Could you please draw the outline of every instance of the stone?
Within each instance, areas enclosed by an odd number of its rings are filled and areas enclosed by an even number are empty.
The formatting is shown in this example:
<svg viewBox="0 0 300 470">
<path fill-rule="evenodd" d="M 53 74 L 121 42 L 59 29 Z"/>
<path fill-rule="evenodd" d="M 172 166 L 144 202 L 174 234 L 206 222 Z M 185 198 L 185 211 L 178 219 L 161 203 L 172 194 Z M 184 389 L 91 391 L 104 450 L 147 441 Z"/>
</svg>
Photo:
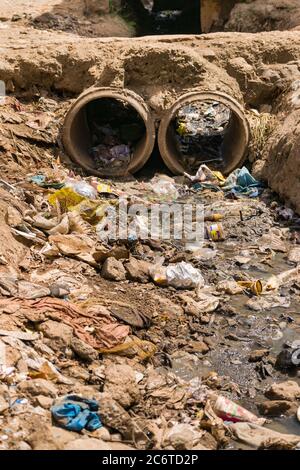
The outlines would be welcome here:
<svg viewBox="0 0 300 470">
<path fill-rule="evenodd" d="M 118 431 L 122 435 L 124 439 L 129 440 L 133 439 L 134 431 L 134 424 L 132 419 L 126 410 L 115 400 L 110 396 L 104 393 L 103 393 L 99 401 L 101 404 L 101 408 L 100 412 L 102 423 L 109 428 Z"/>
<path fill-rule="evenodd" d="M 103 264 L 101 274 L 103 278 L 114 281 L 122 281 L 126 279 L 126 272 L 122 262 L 113 257 L 108 257 Z"/>
<path fill-rule="evenodd" d="M 102 426 L 102 427 L 94 431 L 93 432 L 93 437 L 97 439 L 99 439 L 103 441 L 109 441 L 111 440 L 111 436 L 109 431 L 106 427 Z"/>
<path fill-rule="evenodd" d="M 125 364 L 120 365 L 116 365 L 112 364 L 106 368 L 105 373 L 106 378 L 104 388 L 104 393 L 107 393 L 123 407 L 126 409 L 137 403 L 139 400 L 140 395 L 139 388 L 136 382 L 136 375 L 134 369 L 129 366 Z"/>
<path fill-rule="evenodd" d="M 97 351 L 92 347 L 91 346 L 75 336 L 73 336 L 71 340 L 71 347 L 74 352 L 82 359 L 91 362 L 98 359 L 99 355 Z"/>
<path fill-rule="evenodd" d="M 181 424 L 177 423 L 167 432 L 166 437 L 164 443 L 164 447 L 170 445 L 176 449 L 174 450 L 182 450 L 191 449 L 197 444 L 201 437 L 201 433 L 199 432 L 189 424 Z"/>
<path fill-rule="evenodd" d="M 90 379 L 90 375 L 89 371 L 85 368 L 77 365 L 73 365 L 75 366 L 70 367 L 68 371 L 68 375 L 76 379 L 86 382 Z"/>
<path fill-rule="evenodd" d="M 111 449 L 111 450 L 116 451 L 130 451 L 137 450 L 133 447 L 128 445 L 121 442 L 110 442 L 108 443 Z"/>
<path fill-rule="evenodd" d="M 70 346 L 73 334 L 73 328 L 68 325 L 64 324 L 64 323 L 51 320 L 47 320 L 38 326 L 38 330 L 42 332 L 46 338 L 52 339 L 51 344 L 52 349 L 59 350 L 65 349 Z"/>
<path fill-rule="evenodd" d="M 295 247 L 291 249 L 288 254 L 288 261 L 298 263 L 300 262 L 300 247 Z"/>
<path fill-rule="evenodd" d="M 296 383 L 298 382 L 290 381 L 285 381 L 287 382 L 277 383 L 273 384 L 265 393 L 266 397 L 272 400 L 283 400 L 292 401 L 296 400 L 300 398 L 300 386 Z"/>
<path fill-rule="evenodd" d="M 249 362 L 258 362 L 264 357 L 269 354 L 269 350 L 265 349 L 260 349 L 262 350 L 255 350 L 251 352 L 249 358 Z"/>
<path fill-rule="evenodd" d="M 17 349 L 10 346 L 6 346 L 6 365 L 8 366 L 15 367 L 21 358 L 21 354 L 20 353 Z"/>
<path fill-rule="evenodd" d="M 135 282 L 145 283 L 149 281 L 149 269 L 150 263 L 147 262 L 143 260 L 139 260 L 133 257 L 132 256 L 127 264 L 126 262 L 125 268 L 127 276 L 128 279 Z"/>
<path fill-rule="evenodd" d="M 50 409 L 53 403 L 53 399 L 46 396 L 40 395 L 38 395 L 35 399 L 37 405 L 40 406 L 45 409 Z"/>
<path fill-rule="evenodd" d="M 211 450 L 209 449 L 200 443 L 198 444 L 194 447 L 193 446 L 192 450 L 197 450 L 204 451 Z"/>
<path fill-rule="evenodd" d="M 273 401 L 266 401 L 262 403 L 259 404 L 258 407 L 260 414 L 266 416 L 271 416 L 275 417 L 280 416 L 287 413 L 287 412 L 291 413 L 295 413 L 297 409 L 297 405 L 294 403 L 290 401 L 282 400 L 275 400 Z"/>
<path fill-rule="evenodd" d="M 188 346 L 189 348 L 189 352 L 193 352 L 197 353 L 206 354 L 210 349 L 208 345 L 203 341 L 190 341 Z"/>
<path fill-rule="evenodd" d="M 25 380 L 19 383 L 17 387 L 18 391 L 24 394 L 29 395 L 35 396 L 42 395 L 46 397 L 50 397 L 55 398 L 57 395 L 57 389 L 53 383 L 44 379 L 38 378 L 39 379 Z"/>
<path fill-rule="evenodd" d="M 9 403 L 1 396 L 0 397 L 0 414 L 4 413 L 9 407 Z"/>
<path fill-rule="evenodd" d="M 32 450 L 31 446 L 27 443 L 25 441 L 22 441 L 18 442 L 15 449 L 18 450 L 24 451 L 31 450 Z"/>
<path fill-rule="evenodd" d="M 8 206 L 6 216 L 6 221 L 9 226 L 15 226 L 20 225 L 23 223 L 23 219 L 20 213 L 17 209 L 12 206 Z"/>
<path fill-rule="evenodd" d="M 99 439 L 91 438 L 79 438 L 68 443 L 64 446 L 64 450 L 83 450 L 97 451 L 99 450 L 104 451 L 108 451 L 112 450 L 109 444 Z"/>
<path fill-rule="evenodd" d="M 78 439 L 78 433 L 68 431 L 59 427 L 53 426 L 47 422 L 40 416 L 32 414 L 29 421 L 24 421 L 26 432 L 26 442 L 35 450 L 63 450 L 64 446 L 69 442 L 73 440 Z"/>
</svg>

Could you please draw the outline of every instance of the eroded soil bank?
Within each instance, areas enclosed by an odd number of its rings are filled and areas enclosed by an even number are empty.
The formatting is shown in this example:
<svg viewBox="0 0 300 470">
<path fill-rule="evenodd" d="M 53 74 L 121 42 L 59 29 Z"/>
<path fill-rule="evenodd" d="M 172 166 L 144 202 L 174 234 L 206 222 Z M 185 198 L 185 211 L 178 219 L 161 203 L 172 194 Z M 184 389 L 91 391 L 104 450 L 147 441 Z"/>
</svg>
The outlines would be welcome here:
<svg viewBox="0 0 300 470">
<path fill-rule="evenodd" d="M 8 96 L 0 105 L 0 156 L 1 160 L 0 255 L 0 441 L 2 449 L 142 449 L 295 448 L 300 442 L 299 422 L 296 417 L 300 395 L 299 369 L 290 357 L 294 341 L 299 339 L 299 218 L 300 200 L 298 194 L 298 151 L 300 32 L 275 32 L 255 34 L 222 33 L 200 36 L 169 36 L 134 39 L 95 39 L 12 24 L 0 32 L 1 45 L 0 79 L 5 82 Z M 111 86 L 137 92 L 149 106 L 157 125 L 165 112 L 183 93 L 196 90 L 223 91 L 238 100 L 246 110 L 252 130 L 249 158 L 255 175 L 270 184 L 255 191 L 226 191 L 216 177 L 208 178 L 209 186 L 192 182 L 182 176 L 174 177 L 162 166 L 156 148 L 148 165 L 137 174 L 115 179 L 94 179 L 70 162 L 61 145 L 61 129 L 67 110 L 80 93 L 90 86 Z M 216 213 L 222 225 L 222 237 L 205 238 L 202 246 L 182 240 L 129 237 L 115 241 L 99 239 L 96 232 L 108 206 L 118 206 L 123 198 L 130 204 L 141 203 L 148 208 L 154 203 L 203 204 L 209 234 Z M 66 395 L 97 400 L 103 428 L 83 429 L 80 433 L 60 422 L 53 407 Z M 180 285 L 164 278 L 164 267 L 173 269 L 183 262 L 193 274 L 192 285 Z M 256 415 L 243 415 L 241 424 L 227 424 L 233 410 L 224 397 L 234 401 Z M 82 194 L 83 184 L 88 184 L 89 196 Z M 138 213 L 134 223 L 143 224 Z"/>
</svg>

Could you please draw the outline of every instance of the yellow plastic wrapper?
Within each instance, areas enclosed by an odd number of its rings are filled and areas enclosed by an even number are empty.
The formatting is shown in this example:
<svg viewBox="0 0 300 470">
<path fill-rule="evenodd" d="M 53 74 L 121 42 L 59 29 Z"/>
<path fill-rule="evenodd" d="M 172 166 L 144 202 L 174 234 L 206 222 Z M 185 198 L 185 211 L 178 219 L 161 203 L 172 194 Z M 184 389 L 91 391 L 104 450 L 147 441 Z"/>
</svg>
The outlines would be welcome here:
<svg viewBox="0 0 300 470">
<path fill-rule="evenodd" d="M 186 124 L 182 122 L 178 125 L 177 132 L 180 136 L 184 136 L 187 132 Z"/>
<path fill-rule="evenodd" d="M 212 171 L 212 174 L 222 183 L 223 183 L 227 180 L 226 179 L 221 172 L 217 171 Z"/>
<path fill-rule="evenodd" d="M 70 211 L 76 206 L 80 203 L 85 200 L 85 197 L 80 195 L 72 190 L 71 188 L 65 187 L 48 196 L 48 201 L 54 208 L 58 203 L 62 212 L 66 212 Z"/>
<path fill-rule="evenodd" d="M 100 183 L 97 185 L 97 189 L 98 193 L 111 193 L 112 191 L 111 187 L 108 185 L 104 183 Z"/>
<path fill-rule="evenodd" d="M 252 293 L 258 296 L 262 294 L 263 289 L 262 284 L 263 283 L 259 280 L 253 281 L 238 281 L 237 284 L 246 289 L 252 290 L 251 291 Z"/>
</svg>

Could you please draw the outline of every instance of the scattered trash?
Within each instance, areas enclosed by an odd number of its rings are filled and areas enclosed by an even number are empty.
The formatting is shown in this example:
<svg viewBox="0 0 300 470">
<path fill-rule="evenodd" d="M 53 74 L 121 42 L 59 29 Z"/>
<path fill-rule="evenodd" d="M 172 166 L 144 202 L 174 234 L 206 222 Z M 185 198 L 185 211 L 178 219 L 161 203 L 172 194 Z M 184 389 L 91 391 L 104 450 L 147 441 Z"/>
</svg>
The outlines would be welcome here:
<svg viewBox="0 0 300 470">
<path fill-rule="evenodd" d="M 262 294 L 263 290 L 262 282 L 259 280 L 255 280 L 257 281 L 239 281 L 237 282 L 239 286 L 243 287 L 242 288 L 250 290 L 254 295 L 258 296 Z"/>
<path fill-rule="evenodd" d="M 212 162 L 214 167 L 222 168 L 223 161 L 222 148 L 223 139 L 230 121 L 231 115 L 231 110 L 219 102 L 209 101 L 199 101 L 185 106 L 178 111 L 174 124 L 174 129 L 177 139 L 177 146 L 180 153 L 184 167 L 190 172 L 198 168 L 200 163 L 208 163 Z"/>
<path fill-rule="evenodd" d="M 253 423 L 259 425 L 264 424 L 266 420 L 263 418 L 259 418 L 255 416 L 255 415 L 239 405 L 236 404 L 227 398 L 223 397 L 224 396 L 219 396 L 214 404 L 213 408 L 216 414 L 225 421 L 238 422 L 242 422 Z"/>
<path fill-rule="evenodd" d="M 136 110 L 126 103 L 120 100 L 107 98 L 93 101 L 87 107 L 87 119 L 93 145 L 90 150 L 90 154 L 93 159 L 96 169 L 103 170 L 109 168 L 110 175 L 116 170 L 124 169 L 125 174 L 131 160 L 135 145 L 142 137 L 145 130 L 145 126 L 143 121 Z"/>
<path fill-rule="evenodd" d="M 185 262 L 181 262 L 176 264 L 165 267 L 161 265 L 156 265 L 150 269 L 150 274 L 155 283 L 159 285 L 166 286 L 170 286 L 174 287 L 178 289 L 191 289 L 204 286 L 204 280 L 202 275 L 199 270 L 194 268 L 191 264 Z"/>
<path fill-rule="evenodd" d="M 246 167 L 242 167 L 241 169 L 237 169 L 228 177 L 224 183 L 223 190 L 232 194 L 236 195 L 241 194 L 246 195 L 249 197 L 257 197 L 263 190 L 264 184 L 258 181 L 251 175 Z"/>
<path fill-rule="evenodd" d="M 57 404 L 51 407 L 51 411 L 54 421 L 62 427 L 70 431 L 80 432 L 84 429 L 90 431 L 94 431 L 102 427 L 102 425 L 98 413 L 99 406 L 97 400 L 92 400 L 75 395 L 67 395 Z"/>
<path fill-rule="evenodd" d="M 209 225 L 205 228 L 207 228 L 207 232 L 208 236 L 209 239 L 216 242 L 220 241 L 224 241 L 225 237 L 225 236 L 222 224 L 220 223 L 215 224 Z"/>
</svg>

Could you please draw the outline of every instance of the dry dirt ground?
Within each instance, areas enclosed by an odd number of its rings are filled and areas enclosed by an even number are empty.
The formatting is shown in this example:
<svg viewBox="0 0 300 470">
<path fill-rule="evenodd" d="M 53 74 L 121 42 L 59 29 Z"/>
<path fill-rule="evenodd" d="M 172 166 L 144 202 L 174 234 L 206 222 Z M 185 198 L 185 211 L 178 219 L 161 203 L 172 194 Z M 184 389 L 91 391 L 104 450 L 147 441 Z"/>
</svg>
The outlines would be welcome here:
<svg viewBox="0 0 300 470">
<path fill-rule="evenodd" d="M 170 180 L 179 192 L 178 202 L 203 202 L 207 213 L 222 212 L 226 240 L 217 242 L 206 240 L 204 246 L 195 251 L 173 241 L 127 241 L 110 245 L 97 242 L 91 202 L 86 209 L 50 203 L 49 196 L 56 192 L 52 184 L 81 175 L 84 181 L 92 181 L 68 161 L 60 142 L 60 130 L 67 109 L 80 92 L 90 86 L 112 86 L 131 89 L 144 97 L 158 122 L 166 109 L 185 91 L 206 89 L 225 91 L 240 101 L 249 112 L 254 107 L 258 112 L 251 119 L 253 135 L 251 157 L 257 175 L 265 178 L 286 202 L 299 210 L 300 200 L 297 188 L 299 177 L 299 116 L 300 32 L 288 31 L 253 34 L 219 33 L 203 36 L 128 38 L 88 38 L 65 32 L 38 29 L 27 18 L 12 22 L 2 21 L 0 32 L 1 46 L 0 77 L 5 83 L 9 97 L 0 106 L 1 203 L 0 208 L 0 444 L 2 449 L 189 449 L 244 448 L 295 448 L 300 442 L 299 423 L 295 416 L 300 399 L 299 369 L 289 363 L 289 348 L 280 363 L 277 358 L 284 344 L 299 340 L 299 217 L 268 187 L 259 198 L 228 199 L 222 191 L 194 192 L 182 178 Z M 94 431 L 84 430 L 79 433 L 63 429 L 52 419 L 51 406 L 67 394 L 97 399 L 103 428 Z M 196 290 L 161 287 L 148 273 L 161 255 L 166 265 L 185 261 L 201 271 L 205 286 Z M 103 182 L 110 185 L 117 201 L 122 195 L 149 204 L 160 200 L 150 174 Z M 231 399 L 256 414 L 240 418 L 252 424 L 223 424 L 229 417 L 215 404 L 219 396 Z M 17 1 L 13 11 L 34 16 L 44 13 L 44 8 Z M 253 287 L 242 289 L 237 281 L 262 280 L 263 295 L 259 296 Z M 112 196 L 101 193 L 94 204 L 103 209 Z M 49 186 L 40 186 L 29 178 L 38 174 L 44 175 Z M 266 426 L 250 432 L 259 422 L 257 417 L 270 419 Z M 262 132 L 256 132 L 261 121 L 274 123 Z M 8 1 L 5 15 L 10 15 Z"/>
<path fill-rule="evenodd" d="M 134 27 L 125 21 L 115 13 L 110 12 L 109 4 L 108 0 L 52 0 L 48 1 L 44 0 L 33 1 L 23 0 L 17 0 L 13 3 L 7 0 L 1 0 L 0 19 L 5 22 L 11 21 L 19 26 L 24 25 L 34 27 L 38 29 L 55 30 L 67 31 L 84 36 L 93 37 L 129 37 L 134 35 Z"/>
</svg>

